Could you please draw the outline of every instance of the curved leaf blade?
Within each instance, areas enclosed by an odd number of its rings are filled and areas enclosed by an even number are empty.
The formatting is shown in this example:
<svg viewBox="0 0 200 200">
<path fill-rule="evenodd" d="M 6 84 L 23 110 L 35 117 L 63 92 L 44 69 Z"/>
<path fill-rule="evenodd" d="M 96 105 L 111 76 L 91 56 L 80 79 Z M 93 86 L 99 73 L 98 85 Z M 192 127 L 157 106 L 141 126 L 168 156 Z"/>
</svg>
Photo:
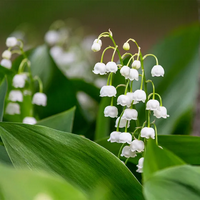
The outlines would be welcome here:
<svg viewBox="0 0 200 200">
<path fill-rule="evenodd" d="M 100 183 L 104 183 L 109 189 L 109 199 L 123 199 L 125 200 L 134 199 L 138 200 L 143 199 L 142 192 L 142 186 L 121 161 L 112 154 L 92 141 L 77 135 L 59 131 L 45 127 L 11 123 L 1 123 L 0 133 L 5 146 L 12 161 L 16 167 L 27 167 L 33 169 L 41 169 L 54 172 L 54 173 L 58 174 L 67 180 L 77 185 L 87 192 L 91 192 Z"/>
<path fill-rule="evenodd" d="M 4 108 L 5 97 L 6 95 L 8 86 L 7 82 L 7 78 L 4 78 L 1 83 L 0 86 L 0 120 L 1 122 L 3 118 Z"/>
</svg>

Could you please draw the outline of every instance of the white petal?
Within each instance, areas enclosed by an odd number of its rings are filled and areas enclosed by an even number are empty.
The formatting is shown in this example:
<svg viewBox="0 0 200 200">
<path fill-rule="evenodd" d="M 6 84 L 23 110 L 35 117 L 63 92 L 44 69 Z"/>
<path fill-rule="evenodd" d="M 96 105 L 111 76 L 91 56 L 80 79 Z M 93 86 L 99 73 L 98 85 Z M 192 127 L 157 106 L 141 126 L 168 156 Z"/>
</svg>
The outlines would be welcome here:
<svg viewBox="0 0 200 200">
<path fill-rule="evenodd" d="M 46 106 L 47 102 L 47 98 L 46 94 L 38 92 L 39 93 L 35 93 L 32 100 L 32 103 L 37 105 Z"/>
<path fill-rule="evenodd" d="M 36 119 L 33 117 L 25 117 L 23 120 L 24 125 L 25 124 L 29 124 L 33 125 L 37 123 Z"/>
</svg>

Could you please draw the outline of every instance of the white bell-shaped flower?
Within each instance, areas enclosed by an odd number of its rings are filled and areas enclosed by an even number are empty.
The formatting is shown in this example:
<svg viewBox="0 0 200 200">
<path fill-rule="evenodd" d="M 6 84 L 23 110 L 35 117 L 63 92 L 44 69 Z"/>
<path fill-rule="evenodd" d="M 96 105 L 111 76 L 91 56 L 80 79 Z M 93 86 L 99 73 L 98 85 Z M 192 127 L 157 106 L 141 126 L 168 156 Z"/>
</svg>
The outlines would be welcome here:
<svg viewBox="0 0 200 200">
<path fill-rule="evenodd" d="M 127 158 L 133 157 L 132 158 L 137 156 L 136 152 L 132 152 L 130 148 L 130 146 L 127 146 L 123 147 L 121 155 L 123 158 L 123 156 Z"/>
<path fill-rule="evenodd" d="M 117 107 L 113 106 L 107 106 L 106 108 L 105 106 L 104 112 L 104 116 L 107 117 L 116 118 L 118 115 L 118 111 Z"/>
<path fill-rule="evenodd" d="M 20 114 L 20 107 L 18 103 L 8 103 L 7 107 L 6 108 L 5 113 L 10 115 L 19 114 Z"/>
<path fill-rule="evenodd" d="M 116 129 L 118 127 L 118 123 L 119 123 L 119 128 L 124 128 L 125 127 L 127 122 L 128 121 L 127 128 L 129 128 L 130 124 L 130 123 L 131 122 L 125 119 L 122 119 L 121 117 L 120 124 L 119 121 L 120 117 L 118 117 L 115 124 Z"/>
<path fill-rule="evenodd" d="M 142 140 L 138 140 L 136 139 L 132 141 L 130 145 L 131 152 L 132 151 L 143 152 L 144 150 L 144 146 L 145 148 L 144 142 Z"/>
<path fill-rule="evenodd" d="M 129 92 L 125 95 L 129 96 L 130 100 L 131 98 L 132 104 L 137 104 L 139 102 L 135 100 L 134 101 L 135 97 L 133 92 Z"/>
<path fill-rule="evenodd" d="M 119 136 L 121 133 L 122 132 L 114 131 L 110 134 L 110 138 L 106 141 L 110 141 L 111 143 L 115 142 L 119 143 Z"/>
<path fill-rule="evenodd" d="M 10 100 L 14 102 L 19 101 L 17 102 L 22 102 L 23 100 L 23 95 L 21 91 L 19 90 L 14 90 L 10 91 L 8 98 Z"/>
<path fill-rule="evenodd" d="M 139 69 L 141 66 L 141 62 L 138 60 L 134 60 L 132 64 L 132 68 L 137 69 Z"/>
<path fill-rule="evenodd" d="M 130 46 L 128 42 L 125 42 L 123 45 L 123 49 L 127 51 L 130 49 Z"/>
<path fill-rule="evenodd" d="M 26 85 L 25 84 L 27 78 L 26 74 L 25 74 L 21 73 L 23 74 L 18 74 L 13 77 L 13 83 L 12 83 L 15 88 L 22 88 Z"/>
<path fill-rule="evenodd" d="M 164 70 L 163 67 L 159 65 L 155 65 L 151 70 L 151 73 L 154 78 L 154 76 L 158 77 L 162 76 L 163 78 L 164 74 Z"/>
<path fill-rule="evenodd" d="M 138 166 L 137 164 L 138 169 L 135 171 L 139 173 L 143 173 L 143 167 L 144 157 L 141 157 L 138 162 Z"/>
<path fill-rule="evenodd" d="M 132 140 L 132 135 L 131 134 L 127 132 L 124 132 L 120 134 L 119 137 L 119 143 L 126 143 L 130 144 Z"/>
<path fill-rule="evenodd" d="M 123 66 L 120 70 L 121 75 L 125 77 L 127 80 L 129 78 L 130 70 L 131 69 L 127 66 Z"/>
<path fill-rule="evenodd" d="M 8 59 L 10 59 L 12 55 L 11 51 L 7 50 L 5 50 L 2 54 L 2 58 L 10 60 Z"/>
<path fill-rule="evenodd" d="M 111 61 L 106 64 L 106 68 L 107 72 L 111 72 L 116 73 L 116 72 L 118 69 L 117 64 L 114 62 Z"/>
<path fill-rule="evenodd" d="M 99 39 L 95 39 L 92 45 L 91 50 L 95 52 L 101 51 L 100 50 L 102 45 L 102 41 Z"/>
<path fill-rule="evenodd" d="M 138 81 L 139 79 L 139 74 L 137 70 L 135 69 L 130 69 L 129 78 L 132 82 L 134 80 Z"/>
<path fill-rule="evenodd" d="M 117 92 L 115 87 L 113 86 L 103 86 L 100 91 L 100 96 L 103 97 L 107 97 L 105 96 L 111 97 L 116 96 L 116 94 Z"/>
<path fill-rule="evenodd" d="M 46 106 L 47 104 L 47 98 L 46 94 L 39 92 L 38 92 L 34 94 L 32 101 L 32 103 L 37 105 Z"/>
<path fill-rule="evenodd" d="M 170 116 L 167 114 L 167 110 L 164 106 L 160 106 L 158 110 L 154 110 L 154 116 L 157 118 L 166 118 Z"/>
<path fill-rule="evenodd" d="M 59 33 L 58 32 L 54 30 L 52 30 L 48 31 L 45 35 L 45 42 L 49 44 L 49 45 L 53 45 L 57 43 L 59 40 Z"/>
<path fill-rule="evenodd" d="M 6 59 L 2 59 L 0 64 L 4 67 L 8 69 L 11 69 L 12 65 L 12 62 L 10 60 Z"/>
<path fill-rule="evenodd" d="M 146 94 L 145 91 L 141 90 L 136 90 L 133 94 L 134 101 L 139 102 L 140 101 L 145 102 L 146 98 Z"/>
<path fill-rule="evenodd" d="M 6 46 L 9 47 L 13 47 L 17 45 L 18 43 L 17 39 L 14 37 L 8 37 L 6 41 Z"/>
<path fill-rule="evenodd" d="M 125 109 L 123 114 L 122 119 L 131 120 L 137 120 L 138 114 L 137 110 L 133 109 Z"/>
<path fill-rule="evenodd" d="M 131 105 L 131 100 L 129 96 L 127 95 L 120 95 L 117 99 L 117 105 L 125 106 L 130 107 Z"/>
<path fill-rule="evenodd" d="M 159 109 L 160 105 L 159 101 L 152 99 L 148 101 L 146 105 L 146 110 L 153 110 L 154 111 Z"/>
<path fill-rule="evenodd" d="M 33 117 L 25 117 L 23 120 L 24 125 L 25 124 L 29 124 L 33 125 L 37 123 L 36 119 Z"/>
<path fill-rule="evenodd" d="M 56 61 L 60 59 L 62 57 L 63 53 L 64 53 L 62 48 L 59 46 L 53 46 L 50 50 L 50 54 Z"/>
<path fill-rule="evenodd" d="M 95 64 L 93 72 L 94 74 L 98 74 L 102 75 L 106 74 L 106 65 L 103 63 L 98 62 L 98 63 Z"/>
<path fill-rule="evenodd" d="M 141 137 L 149 139 L 150 138 L 155 139 L 155 132 L 153 128 L 149 127 L 144 127 L 143 129 L 142 127 L 141 133 Z"/>
</svg>

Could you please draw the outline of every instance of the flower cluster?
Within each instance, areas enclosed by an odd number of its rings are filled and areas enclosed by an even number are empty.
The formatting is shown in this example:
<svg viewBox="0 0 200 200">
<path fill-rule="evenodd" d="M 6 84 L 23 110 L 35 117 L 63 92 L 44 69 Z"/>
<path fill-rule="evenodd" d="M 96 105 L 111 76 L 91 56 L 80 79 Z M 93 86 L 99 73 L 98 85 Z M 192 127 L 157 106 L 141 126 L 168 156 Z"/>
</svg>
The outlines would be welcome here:
<svg viewBox="0 0 200 200">
<path fill-rule="evenodd" d="M 138 156 L 136 154 L 141 154 L 137 167 L 138 167 L 137 172 L 142 173 L 143 171 L 143 163 L 144 159 L 143 154 L 144 153 L 146 144 L 149 138 L 155 139 L 158 145 L 157 136 L 157 129 L 155 123 L 151 121 L 151 112 L 157 118 L 168 118 L 167 109 L 162 104 L 161 96 L 155 92 L 155 87 L 153 81 L 145 79 L 145 70 L 143 62 L 148 56 L 153 56 L 157 63 L 152 67 L 151 72 L 152 77 L 164 77 L 164 70 L 162 66 L 158 64 L 158 60 L 156 56 L 152 54 L 142 55 L 141 49 L 135 40 L 130 38 L 124 43 L 123 48 L 125 50 L 130 50 L 130 46 L 129 42 L 134 42 L 138 50 L 135 54 L 129 53 L 125 53 L 121 55 L 112 35 L 111 31 L 107 32 L 103 32 L 97 39 L 95 39 L 91 48 L 95 52 L 100 51 L 102 44 L 101 38 L 108 37 L 112 40 L 114 46 L 110 46 L 104 49 L 101 57 L 101 61 L 95 64 L 93 72 L 100 75 L 104 75 L 108 74 L 107 84 L 102 87 L 100 91 L 100 97 L 111 97 L 111 103 L 104 110 L 105 117 L 117 118 L 115 124 L 116 130 L 111 133 L 108 141 L 111 142 L 122 143 L 122 146 L 117 157 L 123 157 L 127 158 L 126 163 L 129 158 Z M 139 126 L 138 117 L 139 114 L 136 108 L 138 103 L 144 103 L 145 105 L 146 120 Z M 113 84 L 113 77 L 116 73 L 120 73 L 124 78 L 124 83 L 120 84 L 115 87 Z M 103 61 L 104 54 L 109 49 L 113 49 L 113 54 L 111 59 L 106 65 Z M 133 92 L 133 87 L 134 81 L 140 81 L 140 87 Z M 131 130 L 130 125 L 130 121 L 135 121 L 138 126 Z M 147 83 L 152 84 L 152 93 L 149 94 L 147 90 Z M 114 62 L 114 57 L 117 52 L 120 62 L 118 64 Z M 118 87 L 124 87 L 124 94 L 118 94 Z M 123 59 L 126 55 L 129 61 L 125 64 Z M 119 106 L 114 106 L 114 100 L 116 96 L 116 104 Z"/>
<path fill-rule="evenodd" d="M 2 55 L 3 59 L 1 62 L 1 66 L 6 68 L 9 70 L 13 69 L 12 68 L 12 63 L 10 59 L 11 59 L 12 54 L 16 54 L 23 55 L 24 58 L 22 60 L 19 66 L 17 74 L 14 74 L 12 80 L 11 87 L 9 83 L 9 89 L 8 87 L 9 92 L 8 96 L 7 103 L 5 110 L 5 114 L 8 115 L 19 115 L 23 113 L 21 111 L 22 107 L 26 107 L 28 106 L 23 106 L 24 103 L 24 105 L 28 103 L 29 102 L 24 102 L 24 98 L 27 96 L 31 96 L 32 97 L 31 104 L 41 105 L 42 106 L 46 106 L 47 102 L 47 98 L 45 94 L 43 92 L 43 86 L 41 81 L 39 77 L 33 77 L 30 68 L 30 62 L 27 57 L 23 49 L 23 45 L 24 46 L 22 41 L 14 37 L 9 37 L 6 41 L 6 46 L 9 48 L 3 52 Z M 30 116 L 21 116 L 23 117 L 22 122 L 25 123 L 30 124 L 34 124 L 38 121 L 33 117 L 33 113 L 32 106 L 29 106 L 29 108 L 28 112 Z M 37 80 L 39 84 L 39 92 L 34 93 L 33 88 L 33 84 L 35 80 Z"/>
</svg>

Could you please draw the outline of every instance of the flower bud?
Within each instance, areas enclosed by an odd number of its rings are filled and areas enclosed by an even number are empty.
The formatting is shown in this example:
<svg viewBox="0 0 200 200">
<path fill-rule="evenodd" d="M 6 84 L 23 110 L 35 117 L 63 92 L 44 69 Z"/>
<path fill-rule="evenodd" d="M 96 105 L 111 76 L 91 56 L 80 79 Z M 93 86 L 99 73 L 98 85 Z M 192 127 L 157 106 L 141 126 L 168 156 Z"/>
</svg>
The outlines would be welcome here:
<svg viewBox="0 0 200 200">
<path fill-rule="evenodd" d="M 142 140 L 138 140 L 136 139 L 132 141 L 130 145 L 131 152 L 132 151 L 143 152 L 144 150 L 144 142 Z"/>
<path fill-rule="evenodd" d="M 132 135 L 131 134 L 127 132 L 124 132 L 120 134 L 119 137 L 119 143 L 126 143 L 130 144 L 132 140 Z"/>
<path fill-rule="evenodd" d="M 10 60 L 8 59 L 10 59 L 12 54 L 11 51 L 7 50 L 5 50 L 2 54 L 2 58 Z"/>
<path fill-rule="evenodd" d="M 121 75 L 125 77 L 127 80 L 129 78 L 130 70 L 131 69 L 127 66 L 123 66 L 120 70 Z"/>
<path fill-rule="evenodd" d="M 129 129 L 130 124 L 130 120 L 129 122 L 128 120 L 124 119 L 121 118 L 120 123 L 119 122 L 120 117 L 118 117 L 115 124 L 116 129 L 118 127 L 118 123 L 119 123 L 119 128 L 124 128 L 125 127 L 127 122 L 128 121 L 127 129 L 128 127 Z"/>
<path fill-rule="evenodd" d="M 130 146 L 125 146 L 122 150 L 121 156 L 123 156 L 127 158 L 134 157 L 138 156 L 137 155 L 136 152 L 132 152 L 130 149 Z"/>
<path fill-rule="evenodd" d="M 98 62 L 98 63 L 95 64 L 93 72 L 94 74 L 98 74 L 102 75 L 106 74 L 106 65 L 103 63 Z"/>
<path fill-rule="evenodd" d="M 146 105 L 146 110 L 153 110 L 154 111 L 159 109 L 160 105 L 159 101 L 152 99 L 148 101 Z"/>
<path fill-rule="evenodd" d="M 21 91 L 19 90 L 14 90 L 10 91 L 8 99 L 14 102 L 17 101 L 22 102 L 23 100 L 23 95 Z"/>
<path fill-rule="evenodd" d="M 154 76 L 158 77 L 162 76 L 163 78 L 164 74 L 164 71 L 163 67 L 159 65 L 156 65 L 152 68 L 151 73 L 154 78 Z"/>
<path fill-rule="evenodd" d="M 36 119 L 33 117 L 25 117 L 23 120 L 24 125 L 25 124 L 28 124 L 33 125 L 37 123 Z"/>
<path fill-rule="evenodd" d="M 18 43 L 17 39 L 14 37 L 8 37 L 6 41 L 6 46 L 9 47 L 13 47 L 17 45 Z"/>
<path fill-rule="evenodd" d="M 45 35 L 45 42 L 50 45 L 52 45 L 56 44 L 59 40 L 59 33 L 58 32 L 54 30 L 52 30 L 48 31 Z"/>
<path fill-rule="evenodd" d="M 105 106 L 104 112 L 104 116 L 107 117 L 116 118 L 118 115 L 118 111 L 117 107 L 113 106 L 107 106 L 106 108 Z"/>
<path fill-rule="evenodd" d="M 137 110 L 133 109 L 125 109 L 123 114 L 122 118 L 128 120 L 137 120 L 138 113 Z"/>
<path fill-rule="evenodd" d="M 100 91 L 100 96 L 103 97 L 108 96 L 109 97 L 116 96 L 116 94 L 117 92 L 115 87 L 113 86 L 103 86 Z"/>
<path fill-rule="evenodd" d="M 166 118 L 170 116 L 167 114 L 167 110 L 164 106 L 160 106 L 157 110 L 154 110 L 154 116 L 157 118 Z"/>
<path fill-rule="evenodd" d="M 108 62 L 106 65 L 106 68 L 107 72 L 111 72 L 116 73 L 116 72 L 118 69 L 117 64 L 114 62 L 110 62 L 112 61 Z"/>
<path fill-rule="evenodd" d="M 1 61 L 1 65 L 6 68 L 9 69 L 11 69 L 12 65 L 12 62 L 10 60 L 6 59 L 2 59 Z"/>
<path fill-rule="evenodd" d="M 110 141 L 111 143 L 115 142 L 119 143 L 119 136 L 121 133 L 122 132 L 114 131 L 110 134 L 110 138 L 106 141 Z"/>
<path fill-rule="evenodd" d="M 123 45 L 123 49 L 127 51 L 130 50 L 130 46 L 128 42 L 125 42 Z"/>
<path fill-rule="evenodd" d="M 47 98 L 46 94 L 39 92 L 37 93 L 35 93 L 32 100 L 32 103 L 37 105 L 46 106 L 47 102 Z"/>
<path fill-rule="evenodd" d="M 138 60 L 134 60 L 132 64 L 132 68 L 137 69 L 138 70 L 141 66 L 141 62 Z"/>
<path fill-rule="evenodd" d="M 155 139 L 155 132 L 153 128 L 149 127 L 144 127 L 143 129 L 142 127 L 141 133 L 141 137 L 143 137 L 149 139 L 150 138 Z"/>
<path fill-rule="evenodd" d="M 93 52 L 96 52 L 100 51 L 101 47 L 98 43 L 93 43 L 91 49 Z"/>
<path fill-rule="evenodd" d="M 18 103 L 8 103 L 7 107 L 6 108 L 5 113 L 10 115 L 19 114 L 20 114 L 20 107 Z"/>
</svg>

